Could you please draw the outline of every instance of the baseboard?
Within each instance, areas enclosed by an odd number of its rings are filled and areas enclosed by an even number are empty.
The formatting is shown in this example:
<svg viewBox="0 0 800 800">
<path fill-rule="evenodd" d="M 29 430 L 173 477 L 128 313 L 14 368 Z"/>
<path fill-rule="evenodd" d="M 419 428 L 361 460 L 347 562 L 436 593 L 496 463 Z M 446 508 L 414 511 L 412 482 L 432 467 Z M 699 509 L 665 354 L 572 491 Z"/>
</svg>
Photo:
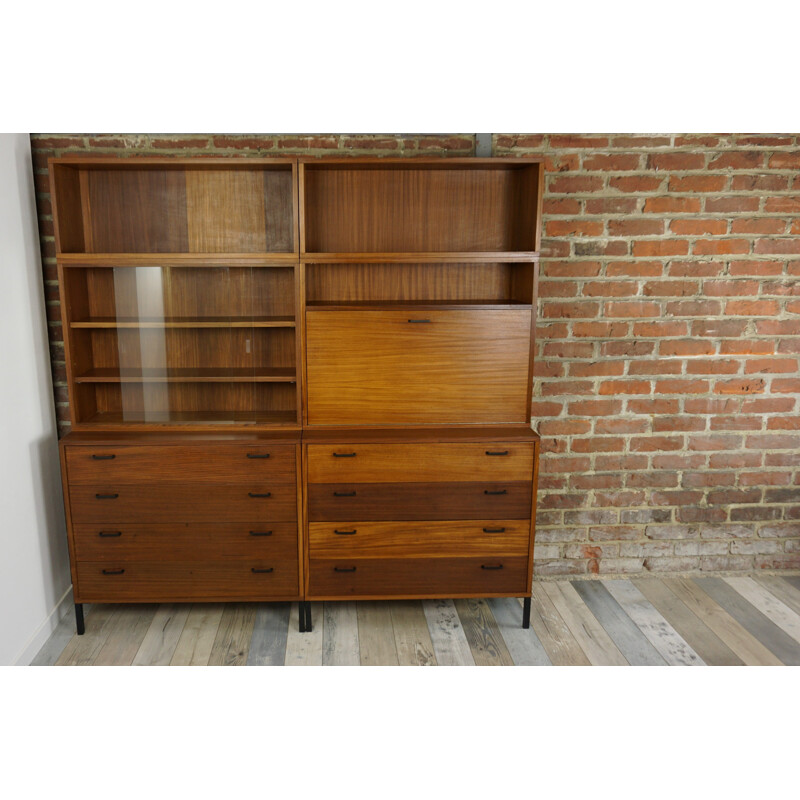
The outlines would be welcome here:
<svg viewBox="0 0 800 800">
<path fill-rule="evenodd" d="M 35 632 L 15 662 L 15 666 L 28 666 L 55 630 L 60 622 L 71 609 L 73 602 L 72 586 L 70 586 L 58 602 L 52 611 Z"/>
</svg>

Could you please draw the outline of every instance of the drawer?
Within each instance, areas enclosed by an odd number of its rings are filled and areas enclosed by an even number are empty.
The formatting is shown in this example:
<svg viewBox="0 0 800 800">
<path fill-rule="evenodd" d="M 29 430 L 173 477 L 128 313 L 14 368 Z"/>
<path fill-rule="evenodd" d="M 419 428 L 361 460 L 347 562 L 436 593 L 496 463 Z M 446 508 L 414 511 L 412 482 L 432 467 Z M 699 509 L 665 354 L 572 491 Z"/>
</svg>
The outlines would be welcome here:
<svg viewBox="0 0 800 800">
<path fill-rule="evenodd" d="M 320 599 L 362 596 L 383 598 L 394 597 L 475 596 L 498 594 L 524 594 L 530 591 L 530 585 L 526 587 L 528 562 L 526 557 L 493 556 L 481 558 L 385 559 L 312 559 L 310 563 L 308 596 Z"/>
<path fill-rule="evenodd" d="M 528 366 L 531 331 L 531 309 L 456 309 L 444 310 L 408 307 L 404 309 L 343 311 L 310 309 L 306 315 L 308 424 L 313 425 L 349 425 L 451 423 L 527 423 Z"/>
<path fill-rule="evenodd" d="M 530 522 L 517 520 L 483 520 L 477 521 L 373 522 L 344 522 L 340 523 L 316 522 L 309 524 L 309 555 L 311 559 L 340 558 L 378 558 L 464 556 L 516 555 L 525 557 L 529 554 Z"/>
<path fill-rule="evenodd" d="M 271 482 L 267 483 L 252 483 L 240 485 L 167 484 L 103 484 L 70 486 L 70 505 L 73 523 L 109 523 L 210 522 L 293 521 L 297 520 L 296 483 Z"/>
<path fill-rule="evenodd" d="M 268 558 L 297 564 L 297 523 L 286 522 L 265 524 L 253 523 L 144 525 L 126 524 L 111 526 L 79 524 L 73 526 L 73 540 L 77 561 L 113 561 L 121 559 L 143 561 L 217 561 Z"/>
<path fill-rule="evenodd" d="M 484 442 L 480 443 L 435 443 L 330 445 L 316 444 L 307 446 L 308 483 L 325 483 L 344 482 L 353 483 L 489 481 L 531 481 L 533 473 L 533 443 Z"/>
<path fill-rule="evenodd" d="M 295 476 L 295 448 L 290 445 L 273 446 L 268 444 L 255 445 L 173 446 L 73 446 L 64 448 L 69 484 L 124 483 L 183 482 L 190 478 L 194 482 L 238 482 L 278 478 L 292 481 Z"/>
<path fill-rule="evenodd" d="M 76 602 L 125 602 L 208 601 L 294 599 L 299 593 L 298 565 L 263 558 L 251 561 L 226 563 L 135 561 L 97 562 L 78 561 L 76 567 L 78 588 Z"/>
<path fill-rule="evenodd" d="M 308 484 L 308 513 L 310 522 L 366 520 L 380 521 L 486 519 L 531 519 L 532 482 L 475 483 L 436 483 Z"/>
</svg>

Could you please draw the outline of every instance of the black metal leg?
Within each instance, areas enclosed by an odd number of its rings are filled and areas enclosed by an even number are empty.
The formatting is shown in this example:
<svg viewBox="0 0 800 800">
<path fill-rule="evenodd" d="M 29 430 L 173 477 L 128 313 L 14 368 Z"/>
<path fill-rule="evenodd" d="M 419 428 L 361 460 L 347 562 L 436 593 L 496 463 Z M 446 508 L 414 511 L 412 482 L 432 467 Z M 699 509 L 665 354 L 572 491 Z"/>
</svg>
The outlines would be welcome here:
<svg viewBox="0 0 800 800">
<path fill-rule="evenodd" d="M 305 615 L 306 613 L 306 621 L 305 626 L 306 632 L 312 632 L 312 627 L 311 606 L 309 601 L 306 601 L 305 604 L 306 610 Z"/>
<path fill-rule="evenodd" d="M 526 597 L 523 601 L 523 618 L 522 625 L 523 629 L 528 629 L 530 626 L 531 602 L 531 597 Z"/>
<path fill-rule="evenodd" d="M 305 602 L 300 600 L 298 605 L 299 627 L 299 632 L 306 632 Z"/>
<path fill-rule="evenodd" d="M 75 604 L 76 627 L 78 635 L 83 635 L 85 632 L 85 624 L 84 619 L 83 604 Z"/>
</svg>

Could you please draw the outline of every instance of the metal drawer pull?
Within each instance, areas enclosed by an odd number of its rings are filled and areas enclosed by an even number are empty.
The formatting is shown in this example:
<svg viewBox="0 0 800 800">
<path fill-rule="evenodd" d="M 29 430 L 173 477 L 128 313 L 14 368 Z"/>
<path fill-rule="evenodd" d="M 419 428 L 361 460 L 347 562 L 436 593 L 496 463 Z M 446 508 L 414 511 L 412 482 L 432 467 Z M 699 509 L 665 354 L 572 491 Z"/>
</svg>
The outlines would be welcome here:
<svg viewBox="0 0 800 800">
<path fill-rule="evenodd" d="M 504 451 L 485 451 L 486 456 L 505 456 L 509 454 L 509 453 L 508 449 Z"/>
<path fill-rule="evenodd" d="M 247 453 L 246 457 L 250 459 L 266 459 L 271 457 L 269 453 L 265 454 Z"/>
<path fill-rule="evenodd" d="M 332 453 L 333 457 L 342 458 L 356 457 L 357 454 L 354 452 L 350 453 Z"/>
<path fill-rule="evenodd" d="M 119 497 L 119 493 L 105 494 L 96 493 L 95 497 L 97 498 L 95 499 L 115 499 Z"/>
<path fill-rule="evenodd" d="M 501 564 L 493 565 L 483 564 L 482 566 L 481 564 L 481 569 L 486 570 L 499 570 L 503 569 L 503 565 Z"/>
<path fill-rule="evenodd" d="M 431 319 L 408 319 L 409 324 L 410 323 L 431 323 Z"/>
<path fill-rule="evenodd" d="M 270 529 L 270 531 L 249 531 L 249 535 L 256 537 L 263 536 L 269 536 L 273 533 Z"/>
<path fill-rule="evenodd" d="M 114 538 L 121 537 L 122 533 L 121 531 L 101 531 L 97 534 L 101 537 L 106 538 Z"/>
<path fill-rule="evenodd" d="M 260 493 L 248 492 L 249 497 L 254 498 L 267 498 L 271 497 L 271 492 L 264 493 Z"/>
<path fill-rule="evenodd" d="M 120 575 L 124 573 L 126 569 L 119 569 L 113 570 L 107 569 L 103 569 L 101 574 L 108 575 Z"/>
<path fill-rule="evenodd" d="M 349 530 L 344 530 L 334 529 L 334 533 L 338 535 L 354 535 L 357 533 L 357 529 Z"/>
<path fill-rule="evenodd" d="M 333 494 L 336 497 L 349 497 L 356 496 L 356 491 L 348 492 L 340 492 L 334 491 Z"/>
<path fill-rule="evenodd" d="M 274 571 L 274 568 L 257 568 L 253 567 L 252 569 L 251 567 L 251 572 L 256 574 L 271 573 Z"/>
<path fill-rule="evenodd" d="M 111 460 L 116 458 L 115 454 L 93 454 L 92 457 L 93 460 Z"/>
<path fill-rule="evenodd" d="M 355 566 L 351 567 L 334 567 L 334 571 L 339 572 L 345 573 L 350 572 L 355 572 L 357 568 Z"/>
<path fill-rule="evenodd" d="M 486 495 L 503 495 L 507 494 L 507 489 L 502 489 L 504 490 L 491 491 L 493 490 L 485 490 L 484 493 Z"/>
<path fill-rule="evenodd" d="M 491 533 L 500 533 L 505 532 L 506 528 L 505 527 L 495 528 L 488 528 L 484 527 L 482 532 Z"/>
</svg>

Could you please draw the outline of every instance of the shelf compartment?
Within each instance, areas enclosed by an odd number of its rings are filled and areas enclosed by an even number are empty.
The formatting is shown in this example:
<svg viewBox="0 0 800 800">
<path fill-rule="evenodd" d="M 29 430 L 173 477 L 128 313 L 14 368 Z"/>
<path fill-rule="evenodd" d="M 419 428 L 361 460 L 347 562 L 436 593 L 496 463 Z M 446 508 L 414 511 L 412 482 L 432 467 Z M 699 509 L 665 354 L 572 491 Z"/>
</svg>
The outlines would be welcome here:
<svg viewBox="0 0 800 800">
<path fill-rule="evenodd" d="M 75 383 L 201 383 L 220 382 L 225 383 L 296 382 L 295 369 L 269 368 L 250 369 L 244 368 L 215 368 L 203 369 L 193 368 L 145 369 L 93 368 L 84 373 L 74 377 Z"/>
<path fill-rule="evenodd" d="M 431 305 L 435 304 L 500 306 L 532 303 L 537 264 L 531 263 L 484 262 L 432 263 L 425 262 L 405 263 L 344 263 L 306 263 L 305 270 L 306 297 L 308 306 L 341 306 L 405 304 Z"/>
<path fill-rule="evenodd" d="M 382 159 L 368 162 L 302 161 L 301 178 L 303 183 L 302 228 L 304 235 L 302 253 L 435 253 L 530 252 L 537 251 L 540 222 L 542 163 L 532 159 L 444 159 L 437 163 L 409 159 L 393 160 Z"/>
<path fill-rule="evenodd" d="M 58 251 L 62 253 L 291 253 L 296 251 L 294 163 L 289 160 L 203 163 L 151 162 L 119 160 L 79 161 L 62 159 L 52 162 L 52 184 L 57 206 L 56 231 Z"/>
<path fill-rule="evenodd" d="M 515 263 L 537 261 L 541 254 L 537 251 L 486 251 L 464 252 L 425 252 L 419 251 L 405 252 L 325 252 L 303 253 L 300 259 L 306 264 L 326 263 L 383 263 L 400 264 L 412 262 L 442 263 L 495 262 L 499 261 Z"/>
<path fill-rule="evenodd" d="M 181 426 L 185 427 L 226 425 L 233 426 L 297 426 L 297 413 L 293 411 L 263 411 L 259 412 L 209 411 L 186 412 L 170 411 L 164 419 L 155 420 L 151 415 L 117 412 L 98 412 L 83 421 L 92 425 L 93 429 L 101 430 L 106 429 L 115 430 L 122 426 L 150 425 Z"/>
<path fill-rule="evenodd" d="M 278 268 L 292 266 L 299 260 L 296 254 L 259 253 L 255 254 L 241 253 L 229 253 L 221 254 L 207 253 L 197 254 L 145 253 L 141 254 L 121 253 L 80 254 L 62 253 L 57 256 L 58 263 L 67 268 L 79 270 L 89 268 L 176 267 L 215 268 L 225 267 Z"/>
<path fill-rule="evenodd" d="M 278 316 L 274 317 L 248 317 L 230 318 L 226 317 L 216 318 L 182 318 L 146 319 L 103 317 L 72 321 L 69 326 L 74 329 L 132 329 L 193 328 L 295 328 L 295 321 L 293 316 Z"/>
</svg>

